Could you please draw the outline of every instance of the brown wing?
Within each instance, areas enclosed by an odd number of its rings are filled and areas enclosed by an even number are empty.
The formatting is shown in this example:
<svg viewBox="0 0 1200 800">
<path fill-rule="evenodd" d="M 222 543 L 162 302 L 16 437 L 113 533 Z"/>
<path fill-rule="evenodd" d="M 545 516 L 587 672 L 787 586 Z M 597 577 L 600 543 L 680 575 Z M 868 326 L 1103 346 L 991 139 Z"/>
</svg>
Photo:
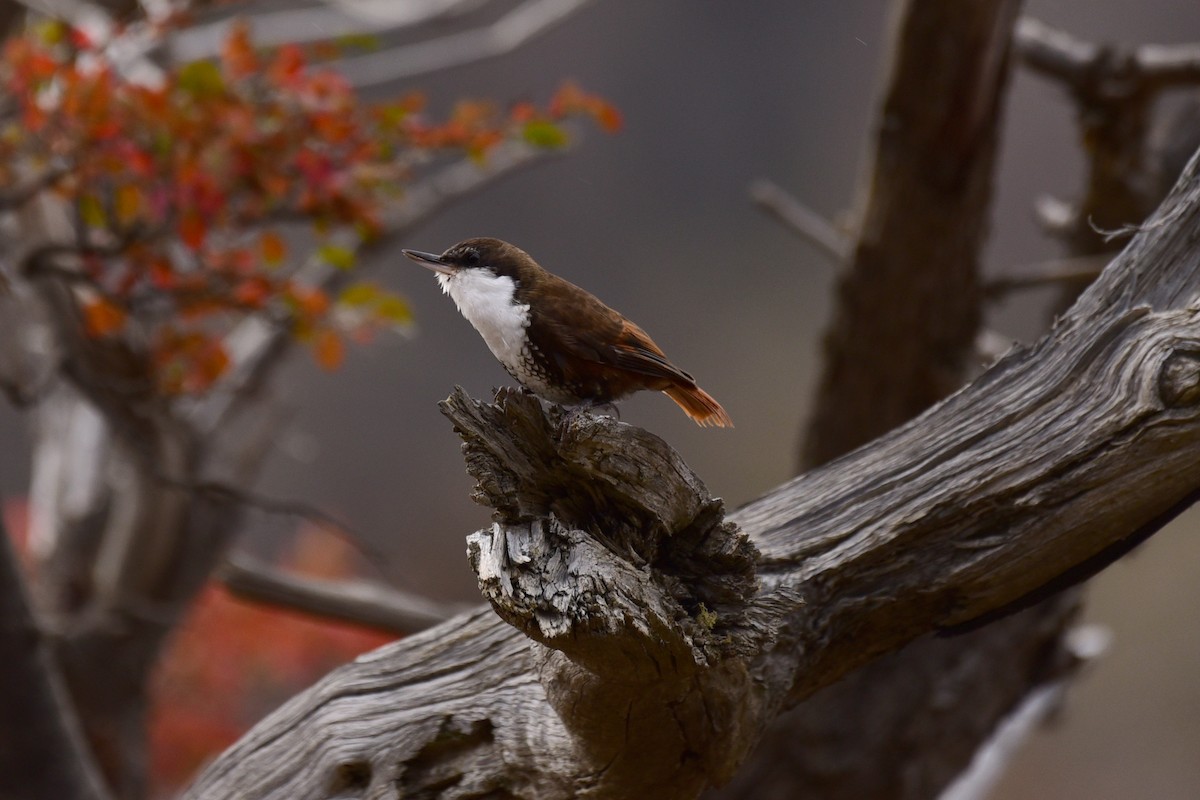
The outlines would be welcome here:
<svg viewBox="0 0 1200 800">
<path fill-rule="evenodd" d="M 530 334 L 543 341 L 537 343 L 544 353 L 562 352 L 593 363 L 616 367 L 669 382 L 693 386 L 695 381 L 690 375 L 671 364 L 663 352 L 641 328 L 623 317 L 591 294 L 556 276 L 548 274 L 543 289 L 545 302 L 539 303 L 531 312 Z"/>
</svg>

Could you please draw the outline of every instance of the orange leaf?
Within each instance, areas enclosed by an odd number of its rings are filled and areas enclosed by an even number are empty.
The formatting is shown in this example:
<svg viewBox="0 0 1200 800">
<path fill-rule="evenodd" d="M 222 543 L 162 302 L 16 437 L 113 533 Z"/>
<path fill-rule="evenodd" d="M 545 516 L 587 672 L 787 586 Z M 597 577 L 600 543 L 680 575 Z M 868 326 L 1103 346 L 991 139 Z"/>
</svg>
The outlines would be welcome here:
<svg viewBox="0 0 1200 800">
<path fill-rule="evenodd" d="M 294 44 L 286 44 L 279 48 L 274 60 L 269 69 L 271 79 L 280 86 L 295 85 L 304 72 L 306 60 L 302 49 Z"/>
<path fill-rule="evenodd" d="M 200 393 L 206 390 L 219 378 L 224 374 L 230 363 L 228 355 L 220 341 L 213 339 L 205 339 L 198 347 L 194 359 L 193 368 L 187 388 L 196 393 Z"/>
<path fill-rule="evenodd" d="M 131 184 L 124 184 L 116 190 L 114 200 L 115 211 L 119 224 L 128 225 L 139 217 L 143 207 L 142 191 L 135 185 Z"/>
<path fill-rule="evenodd" d="M 337 333 L 324 327 L 316 333 L 313 342 L 313 355 L 319 365 L 326 370 L 336 370 L 342 363 L 344 359 L 344 345 Z"/>
<path fill-rule="evenodd" d="M 288 290 L 287 295 L 293 303 L 298 314 L 310 318 L 318 317 L 326 313 L 329 307 L 329 297 L 323 290 L 300 285 L 291 285 Z"/>
<path fill-rule="evenodd" d="M 250 39 L 249 26 L 241 20 L 234 24 L 222 46 L 221 53 L 221 59 L 224 69 L 232 78 L 244 78 L 258 71 L 259 67 L 258 59 Z"/>
<path fill-rule="evenodd" d="M 264 232 L 260 240 L 260 245 L 263 259 L 267 264 L 272 266 L 277 265 L 283 261 L 287 254 L 287 246 L 285 241 L 279 234 L 272 231 Z"/>
<path fill-rule="evenodd" d="M 157 289 L 165 290 L 173 288 L 177 284 L 178 280 L 177 276 L 172 268 L 170 263 L 164 259 L 159 258 L 152 261 L 149 266 L 148 270 L 150 283 Z"/>
<path fill-rule="evenodd" d="M 127 316 L 125 311 L 111 302 L 103 298 L 97 298 L 84 303 L 82 309 L 85 329 L 90 336 L 101 337 L 110 335 L 120 330 L 124 325 Z"/>
<path fill-rule="evenodd" d="M 614 133 L 619 132 L 623 125 L 623 119 L 621 113 L 612 105 L 603 101 L 599 101 L 594 107 L 594 114 L 595 118 L 602 129 L 609 133 Z"/>
</svg>

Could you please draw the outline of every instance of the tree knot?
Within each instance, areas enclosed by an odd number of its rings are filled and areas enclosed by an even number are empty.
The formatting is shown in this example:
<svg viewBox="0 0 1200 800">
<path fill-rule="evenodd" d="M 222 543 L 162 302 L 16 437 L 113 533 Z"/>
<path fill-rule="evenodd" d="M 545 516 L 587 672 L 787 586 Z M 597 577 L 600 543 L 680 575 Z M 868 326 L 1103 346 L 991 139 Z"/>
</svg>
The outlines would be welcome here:
<svg viewBox="0 0 1200 800">
<path fill-rule="evenodd" d="M 1165 407 L 1174 409 L 1190 407 L 1200 403 L 1200 351 L 1179 349 L 1171 353 L 1163 363 L 1158 376 L 1158 389 L 1161 400 Z"/>
</svg>

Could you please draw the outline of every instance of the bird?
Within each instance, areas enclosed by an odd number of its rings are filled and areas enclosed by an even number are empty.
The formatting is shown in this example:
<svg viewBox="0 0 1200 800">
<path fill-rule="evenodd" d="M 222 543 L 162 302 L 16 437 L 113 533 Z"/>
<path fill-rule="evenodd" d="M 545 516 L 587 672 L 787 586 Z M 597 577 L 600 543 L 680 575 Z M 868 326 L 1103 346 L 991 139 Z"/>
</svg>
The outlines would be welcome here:
<svg viewBox="0 0 1200 800">
<path fill-rule="evenodd" d="M 498 238 L 480 237 L 463 240 L 439 254 L 403 249 L 404 256 L 435 272 L 438 283 L 484 340 L 506 371 L 523 386 L 549 402 L 585 409 L 606 406 L 639 390 L 659 390 L 671 398 L 691 420 L 702 426 L 733 427 L 731 417 L 714 398 L 698 386 L 693 376 L 674 365 L 644 330 L 582 288 L 543 269 L 527 252 Z"/>
</svg>

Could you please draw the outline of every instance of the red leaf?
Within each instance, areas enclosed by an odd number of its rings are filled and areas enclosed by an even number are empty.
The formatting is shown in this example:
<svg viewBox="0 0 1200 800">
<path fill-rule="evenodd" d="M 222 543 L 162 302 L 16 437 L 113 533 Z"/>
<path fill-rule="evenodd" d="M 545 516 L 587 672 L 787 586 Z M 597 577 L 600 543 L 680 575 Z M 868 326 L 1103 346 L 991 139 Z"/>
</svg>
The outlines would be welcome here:
<svg viewBox="0 0 1200 800">
<path fill-rule="evenodd" d="M 281 86 L 295 86 L 305 69 L 305 57 L 302 49 L 294 44 L 288 44 L 279 48 L 275 58 L 269 69 L 269 73 L 272 80 Z"/>
<path fill-rule="evenodd" d="M 271 285 L 265 278 L 255 276 L 240 282 L 234 290 L 234 299 L 241 304 L 253 308 L 260 308 L 265 304 L 271 293 Z"/>
<path fill-rule="evenodd" d="M 203 244 L 207 233 L 207 226 L 205 221 L 197 211 L 185 211 L 181 217 L 178 226 L 178 234 L 182 242 L 193 251 L 199 250 Z"/>
</svg>

